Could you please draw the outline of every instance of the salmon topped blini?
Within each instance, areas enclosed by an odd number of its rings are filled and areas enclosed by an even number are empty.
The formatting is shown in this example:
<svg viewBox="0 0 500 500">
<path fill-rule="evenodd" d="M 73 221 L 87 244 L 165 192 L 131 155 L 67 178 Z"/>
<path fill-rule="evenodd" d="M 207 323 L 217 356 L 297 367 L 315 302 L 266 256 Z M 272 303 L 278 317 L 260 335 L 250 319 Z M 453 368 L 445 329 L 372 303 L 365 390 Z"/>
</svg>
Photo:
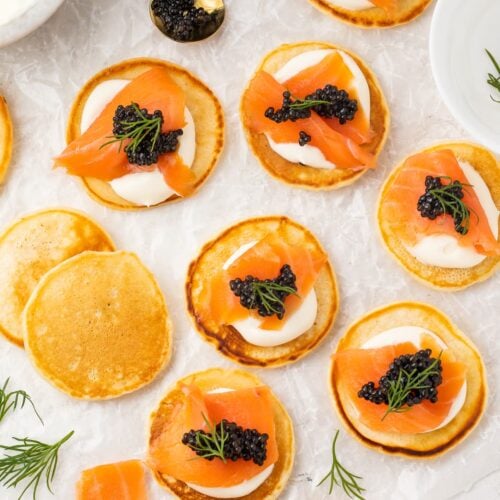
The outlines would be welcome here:
<svg viewBox="0 0 500 500">
<path fill-rule="evenodd" d="M 388 128 L 388 114 L 386 104 L 376 79 L 360 58 L 344 49 L 324 43 L 305 42 L 280 47 L 267 56 L 250 82 L 242 98 L 241 107 L 242 118 L 250 145 L 259 159 L 271 174 L 291 184 L 312 188 L 332 188 L 351 182 L 363 172 L 376 166 L 376 158 L 385 140 Z"/>
<path fill-rule="evenodd" d="M 267 386 L 262 385 L 254 376 L 243 372 L 213 369 L 204 372 L 196 373 L 180 381 L 169 391 L 152 417 L 149 444 L 149 465 L 162 485 L 168 488 L 179 498 L 190 498 L 195 491 L 199 494 L 196 498 L 273 498 L 282 489 L 290 471 L 293 460 L 293 433 L 290 420 L 284 409 Z"/>
<path fill-rule="evenodd" d="M 322 11 L 344 22 L 363 28 L 386 28 L 408 23 L 417 17 L 431 4 L 432 0 L 308 0 L 315 6 Z"/>
<path fill-rule="evenodd" d="M 444 288 L 459 288 L 489 276 L 500 261 L 499 220 L 500 194 L 500 169 L 495 158 L 484 149 L 468 144 L 453 144 L 435 147 L 409 157 L 391 175 L 383 188 L 378 211 L 379 224 L 385 241 L 391 251 L 409 270 L 433 285 Z"/>
<path fill-rule="evenodd" d="M 444 452 L 461 440 L 477 423 L 484 409 L 486 397 L 486 386 L 483 363 L 475 347 L 438 311 L 427 305 L 409 302 L 392 304 L 367 314 L 348 329 L 332 358 L 331 381 L 336 407 L 341 418 L 351 431 L 364 443 L 386 452 L 425 458 Z"/>
<path fill-rule="evenodd" d="M 55 160 L 55 166 L 65 168 L 69 174 L 81 177 L 92 195 L 112 208 L 131 209 L 152 206 L 192 195 L 214 167 L 220 153 L 223 137 L 223 122 L 219 103 L 209 89 L 183 69 L 169 63 L 153 60 L 130 60 L 104 71 L 89 82 L 74 104 L 68 129 L 68 146 Z"/>
<path fill-rule="evenodd" d="M 188 307 L 197 328 L 202 335 L 220 349 L 222 353 L 241 363 L 263 366 L 275 366 L 286 363 L 306 354 L 326 336 L 333 322 L 338 306 L 338 294 L 333 272 L 326 253 L 314 237 L 303 227 L 284 217 L 269 217 L 245 221 L 230 228 L 216 239 L 206 245 L 197 259 L 191 264 L 186 287 Z"/>
</svg>

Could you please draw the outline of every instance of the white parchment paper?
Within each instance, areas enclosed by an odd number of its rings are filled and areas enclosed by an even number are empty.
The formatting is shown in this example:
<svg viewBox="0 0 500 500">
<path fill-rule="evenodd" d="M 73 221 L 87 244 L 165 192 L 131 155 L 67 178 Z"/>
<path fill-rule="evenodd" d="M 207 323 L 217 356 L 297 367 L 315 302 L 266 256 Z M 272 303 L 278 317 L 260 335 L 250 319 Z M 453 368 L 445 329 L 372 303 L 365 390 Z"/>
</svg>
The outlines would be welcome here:
<svg viewBox="0 0 500 500">
<path fill-rule="evenodd" d="M 444 294 L 425 288 L 403 272 L 382 247 L 375 226 L 374 210 L 378 191 L 391 168 L 405 155 L 440 139 L 469 138 L 448 113 L 435 88 L 430 71 L 427 45 L 432 8 L 410 25 L 385 31 L 364 31 L 339 23 L 319 13 L 305 0 L 229 0 L 227 19 L 222 32 L 206 42 L 183 46 L 167 40 L 150 22 L 146 0 L 68 0 L 48 23 L 25 39 L 0 51 L 0 88 L 9 101 L 16 132 L 14 159 L 7 183 L 0 195 L 0 226 L 4 226 L 23 213 L 51 206 L 64 205 L 87 211 L 107 228 L 119 247 L 135 251 L 154 272 L 164 292 L 175 327 L 175 352 L 170 366 L 150 386 L 134 394 L 107 402 L 80 402 L 60 393 L 37 374 L 23 351 L 0 338 L 0 381 L 10 375 L 13 386 L 26 389 L 33 397 L 46 423 L 42 427 L 26 409 L 0 423 L 0 443 L 10 442 L 10 436 L 39 438 L 51 443 L 74 428 L 76 436 L 63 448 L 54 486 L 56 499 L 67 500 L 74 498 L 74 485 L 82 468 L 145 455 L 147 418 L 167 388 L 179 377 L 194 370 L 213 366 L 236 367 L 199 338 L 186 315 L 183 286 L 187 267 L 205 241 L 238 219 L 265 214 L 286 214 L 311 228 L 327 248 L 340 281 L 341 311 L 329 337 L 314 353 L 290 367 L 268 371 L 255 370 L 285 403 L 295 422 L 297 445 L 296 465 L 283 499 L 328 499 L 327 489 L 314 487 L 331 463 L 329 449 L 334 430 L 340 426 L 330 402 L 327 381 L 329 357 L 347 325 L 372 308 L 397 300 L 410 299 L 425 301 L 440 307 L 479 346 L 487 366 L 491 394 L 486 415 L 472 436 L 451 453 L 434 461 L 418 462 L 384 456 L 361 446 L 342 431 L 339 453 L 345 465 L 363 477 L 367 499 L 500 499 L 500 405 L 496 388 L 500 382 L 500 275 L 460 293 Z M 104 208 L 89 199 L 75 178 L 51 169 L 51 158 L 63 148 L 66 119 L 73 97 L 88 78 L 103 67 L 137 55 L 160 57 L 182 64 L 203 78 L 222 100 L 227 120 L 227 146 L 217 171 L 195 197 L 174 205 L 139 213 L 120 213 Z M 346 46 L 363 56 L 380 78 L 392 112 L 392 130 L 377 169 L 352 186 L 333 192 L 319 193 L 293 189 L 270 178 L 247 149 L 237 114 L 240 94 L 261 58 L 280 43 L 307 40 L 323 40 Z M 0 489 L 0 499 L 17 499 L 16 491 Z M 153 487 L 154 498 L 169 498 L 165 492 Z M 42 489 L 40 499 L 55 498 Z M 333 497 L 344 498 L 339 490 Z"/>
</svg>

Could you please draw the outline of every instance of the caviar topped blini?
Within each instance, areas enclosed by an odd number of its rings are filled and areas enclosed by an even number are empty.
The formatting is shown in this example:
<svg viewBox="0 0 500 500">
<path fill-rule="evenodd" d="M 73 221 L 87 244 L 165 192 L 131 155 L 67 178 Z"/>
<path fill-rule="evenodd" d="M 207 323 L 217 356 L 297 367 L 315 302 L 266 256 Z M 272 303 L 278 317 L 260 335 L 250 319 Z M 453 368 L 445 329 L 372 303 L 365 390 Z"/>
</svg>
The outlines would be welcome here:
<svg viewBox="0 0 500 500">
<path fill-rule="evenodd" d="M 5 98 L 0 95 L 0 186 L 3 182 L 11 159 L 13 142 L 13 131 L 11 119 Z"/>
<path fill-rule="evenodd" d="M 315 7 L 341 21 L 363 28 L 386 28 L 408 23 L 424 12 L 427 7 L 431 4 L 432 0 L 309 0 Z"/>
<path fill-rule="evenodd" d="M 196 260 L 190 265 L 186 286 L 188 310 L 199 333 L 208 341 L 214 344 L 221 353 L 242 364 L 269 367 L 281 365 L 295 361 L 308 353 L 324 339 L 333 324 L 339 306 L 339 297 L 335 276 L 327 254 L 315 237 L 305 228 L 285 217 L 263 217 L 247 220 L 233 226 L 205 245 Z"/>
<path fill-rule="evenodd" d="M 389 127 L 389 113 L 385 99 L 375 76 L 358 56 L 347 50 L 334 45 L 318 42 L 301 42 L 281 46 L 266 56 L 244 92 L 241 103 L 241 117 L 249 145 L 265 169 L 274 177 L 284 182 L 298 187 L 314 189 L 333 189 L 353 182 L 369 169 L 376 166 L 377 157 L 384 145 Z"/>
<path fill-rule="evenodd" d="M 285 486 L 293 466 L 294 454 L 294 438 L 292 422 L 285 409 L 269 388 L 253 375 L 245 372 L 219 369 L 212 369 L 195 373 L 178 381 L 167 393 L 151 417 L 148 458 L 149 466 L 155 473 L 157 480 L 177 498 L 185 500 L 200 500 L 214 498 L 244 498 L 248 500 L 276 499 Z"/>
<path fill-rule="evenodd" d="M 151 59 L 132 59 L 105 69 L 90 80 L 77 97 L 70 114 L 67 135 L 68 146 L 55 160 L 55 166 L 63 167 L 72 175 L 81 177 L 88 192 L 94 199 L 114 209 L 132 210 L 165 204 L 194 194 L 214 169 L 222 150 L 224 138 L 224 122 L 221 106 L 211 90 L 186 70 L 169 62 Z"/>
<path fill-rule="evenodd" d="M 382 190 L 379 201 L 377 217 L 382 238 L 389 251 L 406 270 L 426 284 L 440 289 L 451 290 L 464 288 L 491 276 L 500 263 L 499 219 L 500 199 L 500 167 L 494 155 L 480 146 L 467 143 L 449 143 L 432 147 L 409 157 L 391 173 Z"/>
<path fill-rule="evenodd" d="M 364 444 L 390 454 L 398 454 L 413 458 L 430 458 L 448 451 L 466 437 L 478 423 L 484 411 L 487 394 L 485 369 L 479 352 L 466 336 L 457 329 L 443 313 L 426 304 L 409 302 L 392 304 L 371 312 L 350 326 L 340 341 L 332 360 L 330 379 L 336 410 L 348 430 Z"/>
</svg>

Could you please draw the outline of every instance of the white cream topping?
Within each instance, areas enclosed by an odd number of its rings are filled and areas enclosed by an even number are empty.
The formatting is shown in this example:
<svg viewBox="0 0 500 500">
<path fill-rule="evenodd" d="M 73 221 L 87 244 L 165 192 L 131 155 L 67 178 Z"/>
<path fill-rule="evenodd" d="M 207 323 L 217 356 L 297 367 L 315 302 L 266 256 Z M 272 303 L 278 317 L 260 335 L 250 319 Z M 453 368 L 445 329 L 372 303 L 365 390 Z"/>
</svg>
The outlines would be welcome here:
<svg viewBox="0 0 500 500">
<path fill-rule="evenodd" d="M 402 326 L 387 330 L 371 338 L 360 347 L 364 349 L 378 348 L 398 344 L 405 342 L 412 342 L 419 350 L 422 346 L 422 335 L 430 335 L 443 350 L 447 350 L 447 345 L 441 338 L 431 331 L 425 328 L 414 326 Z M 436 430 L 445 426 L 455 418 L 462 408 L 465 402 L 467 393 L 467 383 L 464 379 L 464 382 L 459 393 L 453 403 L 444 421 L 438 426 L 426 432 L 430 432 Z"/>
<path fill-rule="evenodd" d="M 375 7 L 373 3 L 368 0 L 327 0 L 332 5 L 344 8 L 353 11 L 364 10 Z"/>
<path fill-rule="evenodd" d="M 0 3 L 0 26 L 6 25 L 18 18 L 27 12 L 38 0 L 2 0 Z"/>
<path fill-rule="evenodd" d="M 272 473 L 274 468 L 274 464 L 272 464 L 255 476 L 250 479 L 231 487 L 204 487 L 191 483 L 187 483 L 189 487 L 201 493 L 210 497 L 227 499 L 234 498 L 239 498 L 250 494 L 262 485 Z"/>
<path fill-rule="evenodd" d="M 177 193 L 166 183 L 161 172 L 155 170 L 150 172 L 134 172 L 113 180 L 109 182 L 113 190 L 121 197 L 133 203 L 143 206 L 151 206 L 162 202 Z M 131 81 L 129 80 L 114 79 L 105 81 L 98 85 L 89 96 L 82 112 L 81 127 L 82 132 L 88 129 L 110 101 Z M 186 124 L 183 129 L 183 135 L 179 137 L 179 144 L 178 153 L 185 165 L 192 166 L 195 157 L 196 147 L 196 135 L 194 121 L 189 110 L 186 106 L 185 111 Z"/>
<path fill-rule="evenodd" d="M 317 314 L 318 303 L 315 291 L 312 289 L 306 296 L 300 305 L 287 319 L 283 324 L 281 330 L 264 330 L 260 326 L 262 320 L 253 316 L 249 316 L 245 319 L 234 322 L 232 326 L 236 329 L 247 342 L 258 346 L 267 347 L 271 347 L 284 344 L 293 340 L 309 330 L 314 324 Z M 240 257 L 257 243 L 257 241 L 252 241 L 240 247 L 224 264 L 223 269 L 226 270 Z"/>
<path fill-rule="evenodd" d="M 470 268 L 481 263 L 487 257 L 478 252 L 473 248 L 469 247 L 461 246 L 458 241 L 460 237 L 457 232 L 457 237 L 446 234 L 435 234 L 423 237 L 414 247 L 406 246 L 407 249 L 416 259 L 424 264 L 446 268 Z M 467 179 L 469 184 L 473 186 L 465 189 L 474 189 L 488 220 L 488 223 L 495 238 L 498 239 L 498 220 L 499 212 L 497 209 L 487 185 L 478 172 L 467 162 L 462 161 L 458 162 Z M 476 216 L 471 213 L 472 220 Z"/>
<path fill-rule="evenodd" d="M 89 95 L 82 112 L 81 123 L 80 127 L 82 133 L 86 131 L 94 121 L 95 121 L 106 106 L 124 87 L 130 83 L 130 80 L 120 79 L 113 79 L 104 81 L 95 87 Z"/>
<path fill-rule="evenodd" d="M 206 487 L 191 483 L 187 483 L 189 487 L 205 495 L 216 498 L 239 498 L 250 494 L 262 485 L 272 473 L 274 468 L 274 464 L 272 464 L 250 479 L 236 485 L 229 487 Z M 218 388 L 207 392 L 210 394 L 233 392 L 233 389 L 227 388 Z"/>
<path fill-rule="evenodd" d="M 309 144 L 302 146 L 297 143 L 277 143 L 270 138 L 269 134 L 265 134 L 272 149 L 281 156 L 291 162 L 319 168 L 333 169 L 337 167 L 325 157 L 322 151 L 318 148 Z M 289 61 L 279 70 L 273 75 L 278 82 L 283 83 L 302 71 L 310 67 L 318 64 L 326 57 L 334 52 L 334 49 L 321 49 L 302 53 L 293 58 Z M 367 116 L 370 116 L 370 92 L 368 83 L 363 73 L 354 59 L 343 51 L 338 51 L 347 66 L 353 75 L 353 85 L 357 92 L 359 103 L 359 107 L 365 112 Z"/>
</svg>

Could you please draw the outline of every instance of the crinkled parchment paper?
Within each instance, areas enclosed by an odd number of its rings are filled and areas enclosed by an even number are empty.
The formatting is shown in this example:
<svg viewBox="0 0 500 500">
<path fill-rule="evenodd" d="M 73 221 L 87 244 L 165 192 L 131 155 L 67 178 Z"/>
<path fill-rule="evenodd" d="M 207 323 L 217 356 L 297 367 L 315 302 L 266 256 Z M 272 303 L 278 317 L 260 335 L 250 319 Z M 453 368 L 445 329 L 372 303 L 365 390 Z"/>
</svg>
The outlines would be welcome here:
<svg viewBox="0 0 500 500">
<path fill-rule="evenodd" d="M 314 231 L 330 253 L 340 283 L 341 311 L 328 339 L 310 356 L 287 368 L 256 372 L 282 399 L 294 419 L 297 438 L 296 465 L 283 499 L 327 499 L 327 487 L 314 487 L 329 466 L 331 436 L 340 425 L 331 407 L 327 378 L 330 355 L 347 325 L 372 308 L 401 299 L 423 300 L 439 307 L 477 344 L 486 362 L 491 393 L 485 417 L 470 438 L 451 453 L 434 461 L 420 462 L 384 456 L 365 448 L 342 431 L 339 453 L 346 465 L 364 478 L 367 499 L 500 499 L 500 403 L 496 392 L 500 379 L 500 289 L 500 275 L 460 293 L 447 294 L 429 290 L 404 273 L 381 246 L 375 225 L 374 211 L 378 190 L 390 170 L 404 155 L 441 139 L 469 138 L 451 117 L 438 95 L 431 75 L 427 47 L 432 8 L 410 25 L 383 31 L 366 31 L 346 26 L 319 13 L 305 0 L 229 0 L 227 20 L 221 33 L 205 42 L 185 46 L 167 40 L 150 22 L 146 0 L 67 0 L 53 18 L 36 32 L 16 44 L 0 50 L 0 88 L 7 98 L 13 115 L 16 136 L 13 166 L 0 196 L 0 223 L 2 227 L 23 213 L 50 206 L 64 205 L 87 211 L 107 228 L 119 247 L 135 251 L 154 272 L 164 292 L 175 327 L 175 351 L 171 365 L 150 386 L 131 395 L 107 402 L 81 402 L 65 396 L 39 377 L 22 350 L 0 338 L 0 381 L 10 375 L 13 385 L 29 390 L 46 422 L 43 428 L 26 408 L 0 423 L 0 443 L 10 442 L 10 436 L 39 438 L 51 442 L 74 428 L 76 434 L 63 450 L 54 486 L 56 499 L 71 500 L 80 470 L 98 464 L 145 456 L 147 419 L 164 392 L 178 378 L 194 370 L 213 366 L 236 367 L 203 341 L 194 330 L 185 311 L 184 280 L 187 267 L 205 241 L 241 218 L 267 214 L 288 214 Z M 184 65 L 205 80 L 222 101 L 227 117 L 227 146 L 217 170 L 196 197 L 171 206 L 139 213 L 119 213 L 102 207 L 89 199 L 76 178 L 51 169 L 51 158 L 63 148 L 66 119 L 73 98 L 87 79 L 107 65 L 135 56 L 156 56 Z M 293 189 L 270 178 L 247 149 L 238 117 L 239 96 L 262 56 L 281 43 L 310 39 L 323 40 L 346 46 L 363 56 L 379 77 L 392 111 L 392 130 L 378 167 L 352 186 L 323 194 Z M 15 491 L 0 489 L 0 499 L 17 499 Z M 154 498 L 168 498 L 167 494 L 154 487 Z M 55 498 L 43 489 L 40 499 Z M 333 497 L 343 498 L 340 489 Z"/>
</svg>

